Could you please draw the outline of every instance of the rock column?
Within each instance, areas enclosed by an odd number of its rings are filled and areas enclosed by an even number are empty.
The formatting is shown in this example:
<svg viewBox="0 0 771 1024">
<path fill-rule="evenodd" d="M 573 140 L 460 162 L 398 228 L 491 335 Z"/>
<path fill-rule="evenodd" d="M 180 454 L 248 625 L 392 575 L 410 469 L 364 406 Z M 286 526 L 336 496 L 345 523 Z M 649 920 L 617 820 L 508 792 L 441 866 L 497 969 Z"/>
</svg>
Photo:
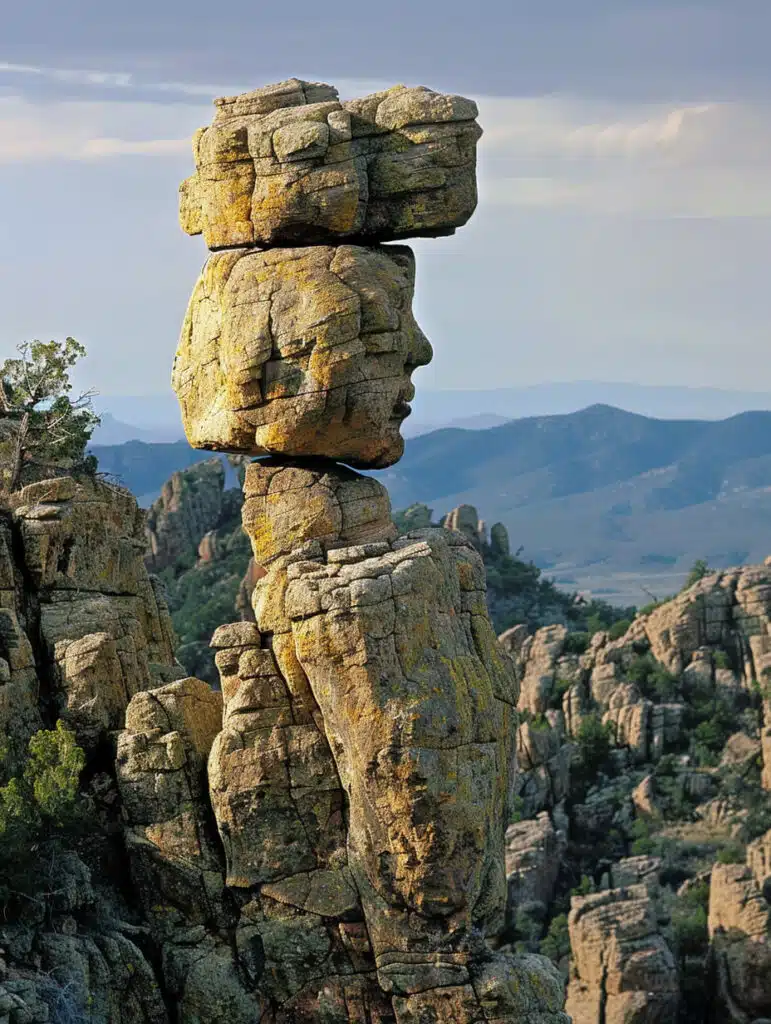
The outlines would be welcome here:
<svg viewBox="0 0 771 1024">
<path fill-rule="evenodd" d="M 476 106 L 464 98 L 401 87 L 343 104 L 329 85 L 291 81 L 218 102 L 214 123 L 195 138 L 196 174 L 182 186 L 182 223 L 189 234 L 202 233 L 212 253 L 195 288 L 182 333 L 173 374 L 188 438 L 193 446 L 262 457 L 247 467 L 243 521 L 260 575 L 252 598 L 256 622 L 222 627 L 214 637 L 224 696 L 223 726 L 208 761 L 211 798 L 227 861 L 227 885 L 241 908 L 235 943 L 247 956 L 266 1022 L 459 1024 L 563 1021 L 561 983 L 546 960 L 494 952 L 490 944 L 503 925 L 505 902 L 504 838 L 514 786 L 517 684 L 513 664 L 496 640 L 486 612 L 484 566 L 472 543 L 457 531 L 428 529 L 397 538 L 385 488 L 351 469 L 392 466 L 404 451 L 400 428 L 413 396 L 412 371 L 430 360 L 431 347 L 412 316 L 415 258 L 407 246 L 382 244 L 411 236 L 449 234 L 468 220 L 475 207 Z"/>
</svg>

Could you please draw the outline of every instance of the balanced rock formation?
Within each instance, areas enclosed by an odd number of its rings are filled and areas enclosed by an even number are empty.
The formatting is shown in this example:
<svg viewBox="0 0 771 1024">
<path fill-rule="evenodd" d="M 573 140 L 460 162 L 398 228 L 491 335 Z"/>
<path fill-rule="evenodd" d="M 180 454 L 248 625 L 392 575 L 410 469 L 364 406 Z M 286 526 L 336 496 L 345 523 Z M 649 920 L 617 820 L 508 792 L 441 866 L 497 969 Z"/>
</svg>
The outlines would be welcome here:
<svg viewBox="0 0 771 1024">
<path fill-rule="evenodd" d="M 402 455 L 401 423 L 412 397 L 411 372 L 431 358 L 431 348 L 411 315 L 415 261 L 409 249 L 379 243 L 408 236 L 445 234 L 466 222 L 475 207 L 476 107 L 460 97 L 401 87 L 342 105 L 330 86 L 292 81 L 219 102 L 214 124 L 195 137 L 196 174 L 182 186 L 181 223 L 189 233 L 202 233 L 212 253 L 192 296 L 172 376 L 192 445 L 268 458 L 246 467 L 243 523 L 254 553 L 253 621 L 224 626 L 213 637 L 224 697 L 222 727 L 210 749 L 208 773 L 212 807 L 225 854 L 225 883 L 236 910 L 230 947 L 265 1024 L 451 1024 L 565 1023 L 561 980 L 544 958 L 492 951 L 505 922 L 506 886 L 504 837 L 515 795 L 517 674 L 488 619 L 479 523 L 475 542 L 452 530 L 423 529 L 398 538 L 384 487 L 333 460 L 368 469 L 391 465 Z M 495 543 L 503 555 L 508 542 L 498 530 Z"/>
<path fill-rule="evenodd" d="M 480 136 L 475 103 L 462 97 L 443 95 L 424 88 L 399 87 L 341 104 L 335 87 L 292 79 L 242 95 L 217 100 L 214 123 L 196 134 L 193 147 L 197 171 L 180 189 L 181 224 L 189 234 L 203 234 L 209 249 L 344 241 L 352 237 L 378 242 L 415 236 L 449 234 L 468 220 L 476 207 L 476 144 Z"/>
<path fill-rule="evenodd" d="M 414 393 L 410 378 L 415 368 L 431 361 L 431 347 L 412 316 L 411 305 L 414 283 L 414 256 L 406 246 L 367 248 L 345 245 L 253 251 L 231 250 L 210 256 L 191 299 L 174 367 L 174 385 L 180 400 L 186 433 L 192 446 L 257 455 L 324 456 L 363 466 L 388 466 L 399 459 L 404 448 L 399 429 Z"/>
</svg>

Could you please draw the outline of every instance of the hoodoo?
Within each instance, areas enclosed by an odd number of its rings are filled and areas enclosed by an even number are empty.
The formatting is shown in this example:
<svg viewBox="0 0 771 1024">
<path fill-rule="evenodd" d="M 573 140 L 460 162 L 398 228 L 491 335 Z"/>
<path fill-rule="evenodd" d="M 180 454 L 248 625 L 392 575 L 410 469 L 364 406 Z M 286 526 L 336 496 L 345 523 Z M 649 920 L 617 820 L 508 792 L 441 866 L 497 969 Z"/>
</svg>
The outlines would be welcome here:
<svg viewBox="0 0 771 1024">
<path fill-rule="evenodd" d="M 211 801 L 224 848 L 236 974 L 264 1022 L 346 1024 L 559 1024 L 566 1021 L 558 972 L 545 958 L 494 951 L 505 917 L 504 835 L 514 795 L 517 678 L 513 662 L 494 636 L 484 598 L 484 565 L 472 541 L 457 531 L 426 529 L 396 537 L 387 491 L 376 481 L 353 470 L 393 465 L 403 452 L 400 428 L 413 394 L 411 372 L 431 359 L 431 348 L 413 317 L 414 254 L 396 239 L 449 234 L 468 220 L 476 205 L 477 106 L 469 99 L 403 86 L 343 104 L 332 86 L 293 80 L 218 102 L 214 122 L 194 138 L 196 173 L 181 187 L 181 221 L 188 234 L 201 233 L 212 252 L 192 295 L 172 376 L 191 445 L 261 457 L 246 468 L 243 520 L 261 574 L 252 595 L 256 622 L 220 627 L 213 640 L 224 695 L 222 728 L 212 743 L 208 772 Z"/>
</svg>

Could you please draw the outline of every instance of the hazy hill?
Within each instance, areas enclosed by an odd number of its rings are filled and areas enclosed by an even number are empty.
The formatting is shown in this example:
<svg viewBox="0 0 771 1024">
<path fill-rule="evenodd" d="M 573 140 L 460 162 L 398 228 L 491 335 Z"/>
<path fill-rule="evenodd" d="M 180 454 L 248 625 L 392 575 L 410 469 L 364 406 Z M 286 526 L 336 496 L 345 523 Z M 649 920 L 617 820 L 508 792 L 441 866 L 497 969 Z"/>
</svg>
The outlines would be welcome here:
<svg viewBox="0 0 771 1024">
<path fill-rule="evenodd" d="M 676 588 L 693 560 L 704 556 L 717 566 L 762 559 L 771 551 L 771 412 L 745 413 L 719 422 L 654 420 L 599 404 L 570 415 L 517 420 L 485 431 L 441 430 L 409 441 L 403 461 L 380 475 L 389 488 L 395 508 L 421 500 L 441 512 L 467 500 L 484 509 L 489 519 L 506 523 L 514 544 L 523 544 L 527 554 L 570 585 L 580 585 L 622 601 L 641 600 L 646 585 L 658 593 Z M 606 577 L 630 574 L 610 582 Z"/>
<path fill-rule="evenodd" d="M 195 463 L 212 457 L 212 453 L 192 449 L 185 440 L 168 443 L 155 443 L 134 440 L 120 444 L 108 445 L 92 444 L 89 450 L 97 457 L 100 471 L 109 474 L 130 489 L 138 498 L 140 505 L 147 506 L 156 498 L 163 484 L 176 470 L 183 469 Z"/>
<path fill-rule="evenodd" d="M 716 567 L 748 561 L 762 561 L 771 551 L 771 412 L 744 413 L 721 421 L 655 419 L 596 404 L 577 413 L 519 419 L 485 430 L 442 429 L 408 440 L 404 457 L 398 465 L 377 475 L 388 485 L 394 508 L 403 508 L 417 501 L 428 503 L 438 515 L 465 501 L 479 507 L 491 523 L 499 519 L 508 527 L 514 548 L 523 544 L 525 554 L 570 588 L 583 588 L 623 604 L 645 602 L 647 589 L 659 596 L 677 590 L 693 560 L 705 557 Z M 192 451 L 186 444 L 131 444 L 93 447 L 103 469 L 115 474 L 148 504 L 171 473 L 210 455 Z"/>
</svg>

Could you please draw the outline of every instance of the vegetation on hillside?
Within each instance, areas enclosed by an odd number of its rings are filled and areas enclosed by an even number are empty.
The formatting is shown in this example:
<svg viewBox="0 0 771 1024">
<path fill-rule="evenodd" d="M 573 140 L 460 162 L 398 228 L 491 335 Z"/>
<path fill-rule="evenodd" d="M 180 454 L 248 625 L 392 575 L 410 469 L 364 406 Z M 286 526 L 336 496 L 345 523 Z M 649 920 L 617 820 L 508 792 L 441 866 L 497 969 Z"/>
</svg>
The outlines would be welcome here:
<svg viewBox="0 0 771 1024">
<path fill-rule="evenodd" d="M 525 623 L 532 630 L 554 623 L 565 624 L 572 632 L 585 634 L 587 638 L 601 630 L 615 629 L 622 636 L 635 614 L 635 607 L 620 608 L 598 599 L 587 599 L 559 588 L 554 582 L 544 576 L 542 570 L 531 561 L 522 558 L 523 548 L 519 548 L 514 554 L 498 549 L 491 539 L 478 544 L 486 569 L 489 609 L 497 634 L 516 624 Z M 441 528 L 441 524 L 435 521 L 433 510 L 419 502 L 405 509 L 396 511 L 392 517 L 401 533 L 420 528 Z"/>
<path fill-rule="evenodd" d="M 59 720 L 53 730 L 40 730 L 29 739 L 27 763 L 22 767 L 14 764 L 6 752 L 0 750 L 0 772 L 5 780 L 0 787 L 0 904 L 6 905 L 17 899 L 43 899 L 45 894 L 40 884 L 41 879 L 65 844 L 80 829 L 86 813 L 85 804 L 79 793 L 79 780 L 85 764 L 85 754 L 77 744 L 73 733 Z"/>
<path fill-rule="evenodd" d="M 63 342 L 24 342 L 17 347 L 18 356 L 4 361 L 0 367 L 0 482 L 5 490 L 12 492 L 32 480 L 68 473 L 94 473 L 97 461 L 86 453 L 87 444 L 99 420 L 91 407 L 93 392 L 86 391 L 73 398 L 70 371 L 87 352 L 82 344 L 69 337 Z"/>
</svg>

